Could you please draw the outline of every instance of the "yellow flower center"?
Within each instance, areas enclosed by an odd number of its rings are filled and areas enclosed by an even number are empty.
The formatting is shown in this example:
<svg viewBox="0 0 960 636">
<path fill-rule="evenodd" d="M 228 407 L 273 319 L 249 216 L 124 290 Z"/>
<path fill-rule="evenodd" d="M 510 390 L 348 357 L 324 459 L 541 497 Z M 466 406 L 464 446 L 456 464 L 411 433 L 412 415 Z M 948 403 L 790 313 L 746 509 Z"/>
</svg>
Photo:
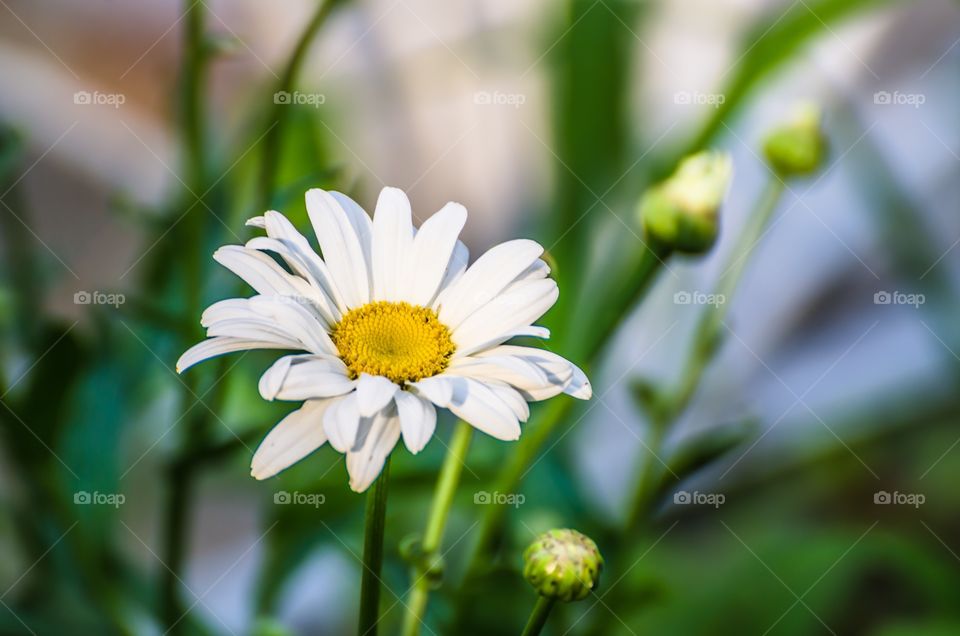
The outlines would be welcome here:
<svg viewBox="0 0 960 636">
<path fill-rule="evenodd" d="M 399 384 L 416 381 L 439 373 L 446 368 L 455 349 L 449 329 L 439 321 L 436 313 L 431 309 L 402 302 L 377 301 L 348 311 L 332 329 L 331 337 L 352 377 L 356 378 L 362 373 L 383 376 Z"/>
</svg>

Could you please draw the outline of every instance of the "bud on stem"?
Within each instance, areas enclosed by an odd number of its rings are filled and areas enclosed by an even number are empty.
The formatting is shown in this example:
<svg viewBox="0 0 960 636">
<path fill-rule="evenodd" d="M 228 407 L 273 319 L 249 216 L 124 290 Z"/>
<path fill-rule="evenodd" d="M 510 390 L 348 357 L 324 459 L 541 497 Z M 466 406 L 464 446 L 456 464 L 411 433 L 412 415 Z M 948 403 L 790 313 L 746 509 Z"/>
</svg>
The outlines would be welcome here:
<svg viewBox="0 0 960 636">
<path fill-rule="evenodd" d="M 639 214 L 646 234 L 651 238 L 677 251 L 689 253 L 701 253 L 710 248 L 716 240 L 719 229 L 719 209 L 728 188 L 732 174 L 732 163 L 728 154 L 712 151 L 704 151 L 685 158 L 669 178 L 647 190 L 639 204 Z"/>
<path fill-rule="evenodd" d="M 816 104 L 808 103 L 798 107 L 791 121 L 772 130 L 764 140 L 763 149 L 765 157 L 777 174 L 782 178 L 808 175 L 819 169 L 827 153 L 827 141 L 822 129 L 822 120 L 820 108 Z"/>
</svg>

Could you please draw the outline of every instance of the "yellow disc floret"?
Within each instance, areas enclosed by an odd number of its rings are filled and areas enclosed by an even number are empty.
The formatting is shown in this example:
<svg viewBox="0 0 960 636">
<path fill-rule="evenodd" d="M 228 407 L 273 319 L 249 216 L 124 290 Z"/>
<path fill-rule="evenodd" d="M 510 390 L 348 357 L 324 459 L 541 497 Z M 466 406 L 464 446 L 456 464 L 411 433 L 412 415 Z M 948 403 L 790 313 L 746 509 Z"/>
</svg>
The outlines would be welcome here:
<svg viewBox="0 0 960 636">
<path fill-rule="evenodd" d="M 415 381 L 438 374 L 446 368 L 455 349 L 449 329 L 439 321 L 437 314 L 431 309 L 402 302 L 377 301 L 349 310 L 332 329 L 331 337 L 352 377 L 356 378 L 362 373 L 383 376 L 399 384 Z"/>
</svg>

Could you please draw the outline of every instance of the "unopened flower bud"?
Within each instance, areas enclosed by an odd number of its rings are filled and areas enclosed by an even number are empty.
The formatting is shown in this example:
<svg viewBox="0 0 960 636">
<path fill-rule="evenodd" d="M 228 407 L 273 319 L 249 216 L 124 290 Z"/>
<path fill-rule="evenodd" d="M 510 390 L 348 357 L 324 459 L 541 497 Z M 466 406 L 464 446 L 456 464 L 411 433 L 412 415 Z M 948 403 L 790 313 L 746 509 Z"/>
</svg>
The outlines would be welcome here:
<svg viewBox="0 0 960 636">
<path fill-rule="evenodd" d="M 540 595 L 553 599 L 569 602 L 583 599 L 597 586 L 603 561 L 595 543 L 588 537 L 574 530 L 566 529 L 554 529 L 540 535 L 524 552 L 524 576 Z"/>
<path fill-rule="evenodd" d="M 763 149 L 767 160 L 776 172 L 783 178 L 813 174 L 821 165 L 827 153 L 827 140 L 822 129 L 822 120 L 820 108 L 816 104 L 808 103 L 799 107 L 791 121 L 771 131 L 764 140 Z"/>
<path fill-rule="evenodd" d="M 732 162 L 729 154 L 713 151 L 704 151 L 685 158 L 669 178 L 647 190 L 640 202 L 639 212 L 646 234 L 655 240 L 677 251 L 691 253 L 700 253 L 710 248 L 716 240 L 719 229 L 719 209 L 728 188 L 732 175 Z"/>
</svg>

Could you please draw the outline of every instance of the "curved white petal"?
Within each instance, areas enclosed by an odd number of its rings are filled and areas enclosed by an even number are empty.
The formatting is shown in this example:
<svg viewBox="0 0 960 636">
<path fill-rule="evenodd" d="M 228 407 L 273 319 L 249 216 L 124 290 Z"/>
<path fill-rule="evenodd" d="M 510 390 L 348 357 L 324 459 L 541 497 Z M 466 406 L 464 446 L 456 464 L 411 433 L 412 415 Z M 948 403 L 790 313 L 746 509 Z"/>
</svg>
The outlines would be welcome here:
<svg viewBox="0 0 960 636">
<path fill-rule="evenodd" d="M 261 377 L 259 384 L 260 395 L 266 400 L 271 401 L 275 399 L 294 401 L 338 396 L 350 392 L 356 386 L 356 382 L 348 377 L 345 365 L 335 357 L 306 354 L 285 356 L 277 360 Z"/>
<path fill-rule="evenodd" d="M 261 443 L 253 457 L 251 467 L 251 475 L 258 480 L 269 478 L 304 458 L 325 443 L 327 438 L 324 432 L 322 422 L 324 413 L 330 405 L 331 400 L 309 400 L 300 408 L 287 415 L 270 431 Z"/>
<path fill-rule="evenodd" d="M 535 365 L 545 372 L 552 384 L 562 384 L 563 392 L 579 399 L 589 399 L 592 395 L 592 387 L 587 377 L 581 369 L 571 362 L 556 354 L 539 348 L 510 345 L 501 345 L 475 355 L 478 359 L 497 358 L 503 356 L 513 356 L 529 362 Z M 534 400 L 541 400 L 551 396 L 548 391 L 540 395 L 535 395 Z"/>
<path fill-rule="evenodd" d="M 503 243 L 493 247 L 478 258 L 457 281 L 453 283 L 438 296 L 434 304 L 438 311 L 440 319 L 451 328 L 455 328 L 474 312 L 492 300 L 503 290 L 537 260 L 543 252 L 543 247 L 531 240 L 521 239 Z"/>
<path fill-rule="evenodd" d="M 273 252 L 281 256 L 291 269 L 308 282 L 309 289 L 304 290 L 304 302 L 310 301 L 311 306 L 316 308 L 318 317 L 328 326 L 335 324 L 339 319 L 341 313 L 340 309 L 330 295 L 317 280 L 307 264 L 302 259 L 288 244 L 278 239 L 266 237 L 256 237 L 246 243 L 247 248 Z"/>
<path fill-rule="evenodd" d="M 293 349 L 306 349 L 305 345 L 297 338 L 291 334 L 285 329 L 263 318 L 254 319 L 232 319 L 220 320 L 207 328 L 207 335 L 211 337 L 225 336 L 237 339 L 255 340 L 273 342 L 278 348 Z"/>
<path fill-rule="evenodd" d="M 353 447 L 356 440 L 360 419 L 357 404 L 356 393 L 352 392 L 334 402 L 326 412 L 323 419 L 323 427 L 331 445 L 339 452 L 344 453 Z"/>
<path fill-rule="evenodd" d="M 529 325 L 540 317 L 556 302 L 559 292 L 555 281 L 550 278 L 522 282 L 501 294 L 473 313 L 457 327 L 453 331 L 452 337 L 458 349 L 453 356 L 461 357 L 503 342 L 511 337 L 519 329 Z"/>
<path fill-rule="evenodd" d="M 376 207 L 373 221 L 372 248 L 371 258 L 373 290 L 372 299 L 377 300 L 397 301 L 401 300 L 402 277 L 406 276 L 408 271 L 407 262 L 413 243 L 414 232 L 412 222 L 412 215 L 410 203 L 405 193 L 397 188 L 386 187 L 381 191 Z"/>
<path fill-rule="evenodd" d="M 465 224 L 467 216 L 466 208 L 458 203 L 450 202 L 421 225 L 415 236 L 408 263 L 410 275 L 406 277 L 403 299 L 415 305 L 428 306 L 435 296 L 448 270 L 460 234 Z"/>
<path fill-rule="evenodd" d="M 387 406 L 399 389 L 398 385 L 385 377 L 361 373 L 357 382 L 357 396 L 359 413 L 361 417 L 370 417 Z"/>
<path fill-rule="evenodd" d="M 438 291 L 438 295 L 449 287 L 463 276 L 469 264 L 469 249 L 462 241 L 458 240 L 451 255 L 447 270 L 441 283 Z"/>
<path fill-rule="evenodd" d="M 570 378 L 573 372 L 568 369 L 565 377 L 562 382 L 551 382 L 551 378 L 539 367 L 533 363 L 517 356 L 501 355 L 499 356 L 469 357 L 454 359 L 444 373 L 484 380 L 489 380 L 508 384 L 522 391 L 527 392 L 555 387 L 556 394 L 561 393 L 564 385 Z"/>
<path fill-rule="evenodd" d="M 446 408 L 479 430 L 497 439 L 508 441 L 520 439 L 520 428 L 518 418 L 511 408 L 496 393 L 479 381 L 464 377 L 441 375 L 423 379 L 410 385 L 438 406 Z"/>
<path fill-rule="evenodd" d="M 339 296 L 338 291 L 326 264 L 314 250 L 306 237 L 301 234 L 285 216 L 278 212 L 269 211 L 264 214 L 265 228 L 269 237 L 279 240 L 290 245 L 292 250 L 297 254 L 308 272 L 329 298 L 333 300 L 340 310 L 344 310 L 343 300 Z"/>
<path fill-rule="evenodd" d="M 503 401 L 513 412 L 520 422 L 525 422 L 529 419 L 530 411 L 528 404 L 523 395 L 515 389 L 505 384 L 498 382 L 487 381 L 481 383 Z"/>
<path fill-rule="evenodd" d="M 436 427 L 436 411 L 432 403 L 407 391 L 398 391 L 394 396 L 404 443 L 409 451 L 413 454 L 418 454 L 432 437 Z"/>
<path fill-rule="evenodd" d="M 266 295 L 310 297 L 314 292 L 307 281 L 284 271 L 276 261 L 258 250 L 236 245 L 227 245 L 216 250 L 212 258 L 241 278 L 260 294 Z"/>
<path fill-rule="evenodd" d="M 311 189 L 306 194 L 306 206 L 326 263 L 338 291 L 348 308 L 359 307 L 370 300 L 368 261 L 370 245 L 369 217 L 355 204 L 345 207 L 333 194 L 319 189 Z"/>
<path fill-rule="evenodd" d="M 221 336 L 210 338 L 194 345 L 184 352 L 177 362 L 176 367 L 177 372 L 181 373 L 198 362 L 221 355 L 234 352 L 258 349 L 299 349 L 299 345 L 287 346 L 271 341 Z"/>
<path fill-rule="evenodd" d="M 215 303 L 204 312 L 201 321 L 210 336 L 230 336 L 263 340 L 270 340 L 287 345 L 293 345 L 287 348 L 301 348 L 314 353 L 336 355 L 337 350 L 323 324 L 302 297 L 258 296 L 245 299 L 230 299 Z"/>
<path fill-rule="evenodd" d="M 386 409 L 371 418 L 364 418 L 361 422 L 356 445 L 347 452 L 346 464 L 350 479 L 349 486 L 356 492 L 363 492 L 370 486 L 380 473 L 387 457 L 395 446 L 400 436 L 400 424 L 395 412 L 389 415 Z"/>
</svg>

